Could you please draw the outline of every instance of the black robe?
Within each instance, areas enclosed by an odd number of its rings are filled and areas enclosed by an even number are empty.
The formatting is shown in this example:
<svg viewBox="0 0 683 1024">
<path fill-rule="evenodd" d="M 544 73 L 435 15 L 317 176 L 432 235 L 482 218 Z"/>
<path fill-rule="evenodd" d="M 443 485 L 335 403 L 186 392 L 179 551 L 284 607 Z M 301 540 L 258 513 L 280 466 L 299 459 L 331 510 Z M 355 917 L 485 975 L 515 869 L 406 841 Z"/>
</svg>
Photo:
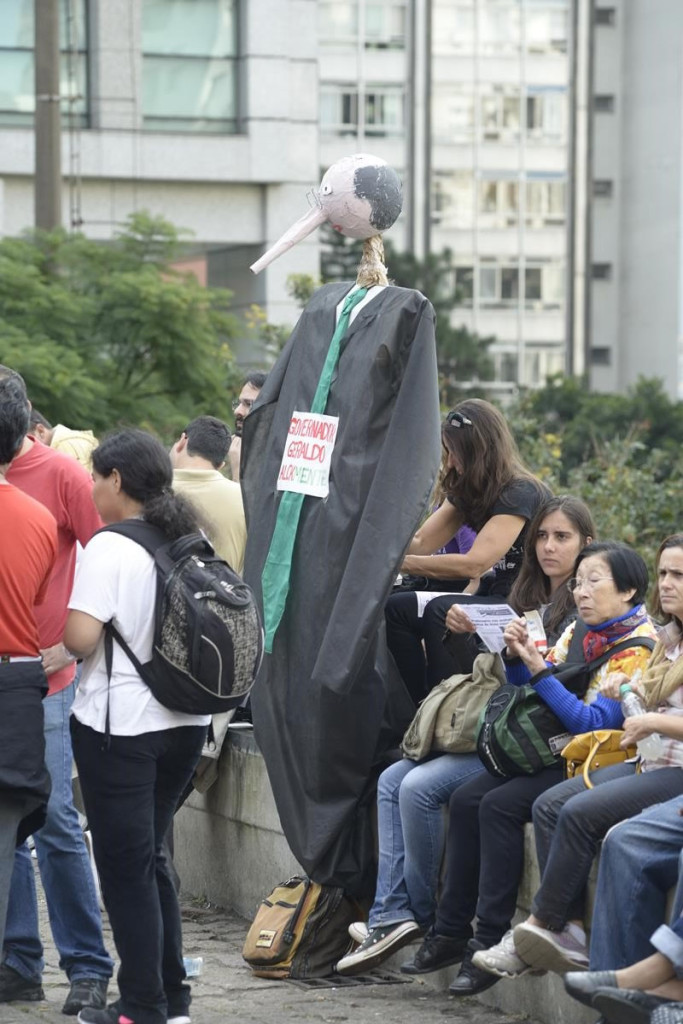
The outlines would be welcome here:
<svg viewBox="0 0 683 1024">
<path fill-rule="evenodd" d="M 361 308 L 345 334 L 325 413 L 340 418 L 327 499 L 305 496 L 293 555 L 290 591 L 271 654 L 266 654 L 254 687 L 252 701 L 255 734 L 267 766 L 284 833 L 296 858 L 315 881 L 343 886 L 351 895 L 371 895 L 374 890 L 373 796 L 377 770 L 385 751 L 397 745 L 415 710 L 385 643 L 384 607 L 404 553 L 425 510 L 438 469 L 440 453 L 440 423 L 433 308 L 418 291 L 388 286 Z M 280 495 L 276 483 L 292 411 L 309 411 L 334 329 L 336 308 L 351 286 L 339 283 L 322 287 L 310 300 L 244 424 L 241 475 L 248 531 L 244 576 L 262 603 L 261 575 L 273 532 Z"/>
</svg>

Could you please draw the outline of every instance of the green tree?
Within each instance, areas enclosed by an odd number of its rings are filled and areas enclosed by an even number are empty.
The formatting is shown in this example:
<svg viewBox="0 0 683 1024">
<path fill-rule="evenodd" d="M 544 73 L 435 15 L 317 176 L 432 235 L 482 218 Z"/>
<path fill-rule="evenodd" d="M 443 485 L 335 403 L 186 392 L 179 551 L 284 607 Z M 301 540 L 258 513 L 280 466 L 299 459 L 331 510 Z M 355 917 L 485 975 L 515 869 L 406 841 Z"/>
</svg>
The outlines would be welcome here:
<svg viewBox="0 0 683 1024">
<path fill-rule="evenodd" d="M 488 350 L 495 338 L 477 336 L 462 326 L 454 326 L 450 320 L 458 299 L 455 284 L 455 267 L 450 249 L 430 254 L 421 262 L 410 252 L 399 252 L 388 239 L 384 241 L 386 263 L 390 278 L 396 286 L 419 289 L 431 302 L 436 312 L 436 338 L 441 404 L 446 407 L 454 404 L 464 393 L 473 394 L 472 384 L 479 384 L 493 379 L 494 369 Z M 346 238 L 330 228 L 323 227 L 322 280 L 355 280 L 363 242 Z M 480 391 L 485 392 L 485 384 Z"/>
<path fill-rule="evenodd" d="M 228 344 L 236 329 L 236 319 L 228 311 L 230 292 L 202 287 L 193 275 L 179 272 L 172 265 L 182 254 L 181 233 L 164 219 L 136 212 L 112 244 L 106 245 L 60 231 L 48 234 L 38 232 L 0 241 L 0 360 L 23 374 L 33 403 L 51 420 L 102 430 L 123 423 L 144 425 L 169 438 L 193 416 L 207 411 L 226 419 L 230 414 L 229 398 L 239 380 Z"/>
</svg>

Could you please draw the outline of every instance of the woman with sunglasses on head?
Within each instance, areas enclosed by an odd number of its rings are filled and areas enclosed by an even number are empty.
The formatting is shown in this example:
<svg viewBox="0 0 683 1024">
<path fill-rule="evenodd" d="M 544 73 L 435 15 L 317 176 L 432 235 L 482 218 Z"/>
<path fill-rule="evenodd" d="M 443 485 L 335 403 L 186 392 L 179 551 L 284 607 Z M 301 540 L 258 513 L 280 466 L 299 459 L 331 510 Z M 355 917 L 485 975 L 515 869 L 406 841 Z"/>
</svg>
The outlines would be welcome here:
<svg viewBox="0 0 683 1024">
<path fill-rule="evenodd" d="M 448 414 L 442 427 L 442 441 L 447 457 L 447 472 L 442 484 L 446 499 L 415 533 L 400 571 L 438 581 L 459 578 L 481 580 L 475 594 L 486 601 L 504 602 L 521 568 L 528 524 L 550 492 L 524 464 L 503 414 L 491 404 L 479 399 L 467 399 Z M 459 602 L 468 599 L 449 594 L 431 599 L 421 615 L 421 605 L 415 593 L 391 595 L 386 606 L 387 641 L 404 681 L 416 704 L 440 681 L 457 672 L 470 672 L 478 650 L 473 626 Z M 467 554 L 436 554 L 465 522 L 478 533 Z M 443 643 L 447 628 L 448 644 Z"/>
<path fill-rule="evenodd" d="M 663 541 L 656 558 L 657 586 L 654 611 L 668 622 L 637 686 L 648 712 L 624 719 L 624 747 L 657 734 L 660 738 L 653 748 L 641 753 L 639 774 L 633 761 L 609 766 L 591 773 L 592 789 L 586 789 L 582 778 L 570 779 L 544 794 L 532 808 L 542 885 L 534 897 L 531 917 L 515 929 L 514 940 L 519 955 L 532 967 L 564 973 L 588 965 L 583 928 L 586 883 L 598 846 L 612 826 L 656 804 L 663 803 L 683 794 L 683 649 L 680 628 L 683 617 L 683 535 L 676 534 Z M 587 575 L 577 571 L 581 587 L 577 591 L 580 610 L 583 603 L 595 608 L 602 596 L 604 569 Z M 606 680 L 603 692 L 616 704 L 623 698 L 628 678 L 618 671 Z M 594 962 L 601 962 L 598 944 L 604 945 L 605 925 L 598 926 Z"/>
<path fill-rule="evenodd" d="M 517 892 L 524 865 L 524 826 L 531 821 L 531 810 L 536 798 L 562 780 L 563 770 L 559 756 L 557 762 L 535 774 L 502 778 L 483 772 L 456 789 L 450 800 L 445 883 L 437 909 L 434 927 L 427 935 L 415 959 L 414 972 L 430 971 L 462 958 L 461 970 L 449 989 L 453 995 L 473 995 L 488 988 L 501 978 L 530 971 L 515 953 L 510 926 L 516 908 Z M 508 682 L 516 686 L 531 683 L 570 734 L 620 726 L 623 718 L 619 703 L 598 693 L 608 673 L 618 670 L 629 676 L 646 665 L 651 648 L 640 644 L 617 652 L 603 663 L 572 678 L 566 685 L 552 672 L 567 661 L 573 634 L 580 620 L 586 630 L 582 640 L 584 662 L 589 663 L 626 640 L 643 638 L 649 645 L 656 634 L 643 605 L 648 582 L 647 568 L 639 554 L 618 542 L 594 542 L 580 551 L 569 586 L 577 603 L 579 619 L 570 625 L 544 659 L 538 650 L 523 618 L 513 620 L 506 628 Z M 475 936 L 470 925 L 476 914 Z"/>
<path fill-rule="evenodd" d="M 376 966 L 433 924 L 444 841 L 444 807 L 457 787 L 485 770 L 476 752 L 433 756 L 417 762 L 405 757 L 385 770 L 378 781 L 379 865 L 375 895 L 367 927 L 360 921 L 350 927 L 350 935 L 361 944 L 337 965 L 341 974 L 359 973 Z M 576 615 L 576 606 L 566 585 L 581 549 L 591 542 L 596 531 L 589 510 L 581 500 L 564 494 L 544 501 L 530 524 L 522 569 L 508 598 L 516 612 L 541 611 L 547 642 L 551 647 Z"/>
</svg>

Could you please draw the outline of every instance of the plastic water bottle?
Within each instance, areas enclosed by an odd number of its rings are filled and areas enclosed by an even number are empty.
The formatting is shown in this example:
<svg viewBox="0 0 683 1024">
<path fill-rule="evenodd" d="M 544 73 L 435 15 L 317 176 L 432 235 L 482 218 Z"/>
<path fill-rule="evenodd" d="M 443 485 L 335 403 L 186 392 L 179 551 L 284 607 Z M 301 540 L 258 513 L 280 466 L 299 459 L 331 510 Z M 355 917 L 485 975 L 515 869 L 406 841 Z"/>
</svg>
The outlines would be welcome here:
<svg viewBox="0 0 683 1024">
<path fill-rule="evenodd" d="M 183 961 L 186 975 L 189 978 L 197 977 L 201 974 L 203 965 L 203 957 L 183 957 Z"/>
<path fill-rule="evenodd" d="M 629 683 L 622 684 L 620 688 L 622 709 L 625 718 L 643 715 L 647 713 L 647 709 L 644 703 L 637 693 L 633 691 L 632 686 L 639 680 L 641 673 L 636 672 Z M 664 743 L 660 733 L 654 733 L 638 741 L 636 745 L 639 755 L 645 760 L 658 760 L 664 752 Z"/>
</svg>

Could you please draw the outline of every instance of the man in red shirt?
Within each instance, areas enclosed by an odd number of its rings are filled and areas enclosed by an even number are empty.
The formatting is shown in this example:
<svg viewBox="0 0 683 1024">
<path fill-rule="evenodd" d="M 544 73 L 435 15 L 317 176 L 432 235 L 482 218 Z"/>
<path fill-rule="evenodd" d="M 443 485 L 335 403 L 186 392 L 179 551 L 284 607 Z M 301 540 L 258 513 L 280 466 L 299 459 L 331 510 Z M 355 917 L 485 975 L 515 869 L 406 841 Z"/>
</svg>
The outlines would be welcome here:
<svg viewBox="0 0 683 1024">
<path fill-rule="evenodd" d="M 28 427 L 28 413 L 21 389 L 13 380 L 0 380 L 0 696 L 2 703 L 0 722 L 0 948 L 2 944 L 16 842 L 44 821 L 50 783 L 44 756 L 42 698 L 48 688 L 40 657 L 38 633 L 32 607 L 44 600 L 57 548 L 56 522 L 45 508 L 6 482 L 6 475 L 10 462 L 21 446 Z"/>
<path fill-rule="evenodd" d="M 44 702 L 46 761 L 53 785 L 44 826 L 33 836 L 54 940 L 71 987 L 62 1012 L 75 1016 L 84 1006 L 103 1007 L 114 964 L 104 947 L 99 902 L 79 821 L 73 802 L 71 777 L 72 755 L 68 720 L 75 691 L 75 661 L 61 644 L 75 569 L 77 541 L 84 546 L 101 524 L 92 499 L 92 482 L 87 472 L 76 461 L 36 442 L 29 434 L 22 445 L 6 476 L 8 481 L 48 509 L 57 521 L 57 555 L 44 603 L 35 610 L 44 670 L 48 678 L 49 692 Z M 16 851 L 5 930 L 4 959 L 0 967 L 0 1003 L 44 999 L 42 987 L 43 948 L 40 940 L 34 874 L 28 848 L 24 842 Z M 0 365 L 0 380 L 7 377 L 22 387 L 26 409 L 30 410 L 23 379 L 14 371 Z"/>
</svg>

